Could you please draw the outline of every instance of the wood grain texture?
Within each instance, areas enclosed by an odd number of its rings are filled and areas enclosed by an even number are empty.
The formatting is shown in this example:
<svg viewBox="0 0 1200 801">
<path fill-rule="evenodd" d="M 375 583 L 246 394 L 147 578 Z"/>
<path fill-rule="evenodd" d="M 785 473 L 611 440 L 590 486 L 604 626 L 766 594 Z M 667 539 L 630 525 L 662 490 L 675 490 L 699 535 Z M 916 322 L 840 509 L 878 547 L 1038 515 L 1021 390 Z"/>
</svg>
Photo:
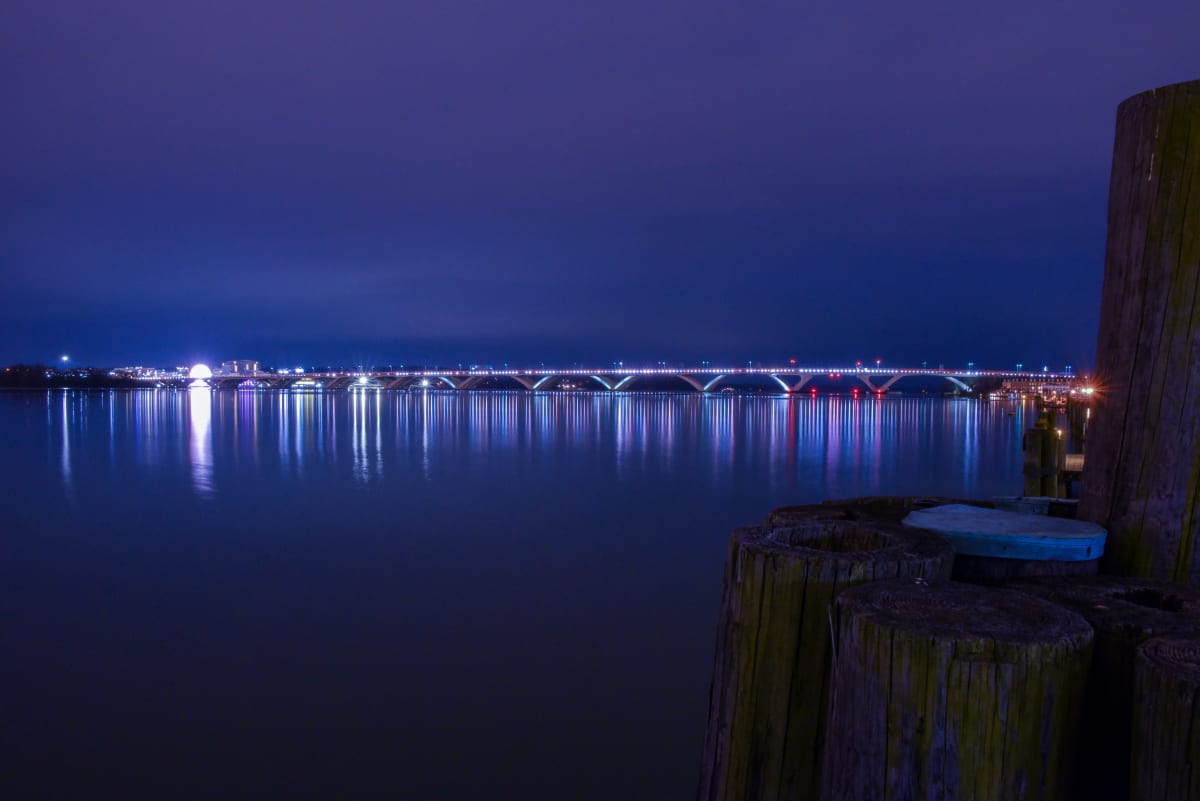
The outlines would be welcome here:
<svg viewBox="0 0 1200 801">
<path fill-rule="evenodd" d="M 938 496 L 869 496 L 856 498 L 826 501 L 817 504 L 778 507 L 768 514 L 767 525 L 784 525 L 818 519 L 851 520 L 898 523 L 913 511 L 948 504 L 964 504 L 994 509 L 994 504 L 988 501 L 961 500 Z"/>
<path fill-rule="evenodd" d="M 998 585 L 1024 578 L 1059 576 L 1095 576 L 1100 570 L 1100 560 L 1075 561 L 1006 559 L 980 556 L 958 555 L 955 560 L 952 578 L 957 581 L 985 585 Z"/>
<path fill-rule="evenodd" d="M 1109 198 L 1107 247 L 1097 350 L 1095 409 L 1081 491 L 1080 517 L 1106 525 L 1111 536 L 1103 564 L 1104 572 L 1200 583 L 1200 550 L 1196 546 L 1200 490 L 1200 209 L 1200 80 L 1144 92 L 1123 102 L 1118 109 Z"/>
<path fill-rule="evenodd" d="M 1200 589 L 1191 585 L 1127 577 L 1097 576 L 1086 578 L 1022 581 L 1007 585 L 1011 589 L 1034 594 L 1083 616 L 1095 630 L 1094 653 L 1085 703 L 1081 745 L 1089 759 L 1080 765 L 1076 777 L 1076 798 L 1129 799 L 1131 739 L 1134 687 L 1134 668 L 1138 648 L 1149 639 L 1164 635 L 1200 635 Z"/>
<path fill-rule="evenodd" d="M 1171 637 L 1150 640 L 1139 649 L 1135 674 L 1131 796 L 1139 801 L 1194 801 L 1200 798 L 1200 639 Z"/>
<path fill-rule="evenodd" d="M 837 651 L 830 702 L 821 799 L 828 801 L 1031 801 L 1069 801 L 1080 715 L 1091 655 L 1092 629 L 1082 617 L 1035 597 L 1008 590 L 957 583 L 926 585 L 910 581 L 879 582 L 845 591 L 836 601 Z"/>
<path fill-rule="evenodd" d="M 932 582 L 948 579 L 954 554 L 948 543 L 936 535 L 888 524 L 871 524 L 842 520 L 816 520 L 789 526 L 760 526 L 739 529 L 733 534 L 726 569 L 699 796 L 702 801 L 763 801 L 817 797 L 831 656 L 831 604 L 842 589 L 867 582 L 898 577 L 921 577 Z"/>
</svg>

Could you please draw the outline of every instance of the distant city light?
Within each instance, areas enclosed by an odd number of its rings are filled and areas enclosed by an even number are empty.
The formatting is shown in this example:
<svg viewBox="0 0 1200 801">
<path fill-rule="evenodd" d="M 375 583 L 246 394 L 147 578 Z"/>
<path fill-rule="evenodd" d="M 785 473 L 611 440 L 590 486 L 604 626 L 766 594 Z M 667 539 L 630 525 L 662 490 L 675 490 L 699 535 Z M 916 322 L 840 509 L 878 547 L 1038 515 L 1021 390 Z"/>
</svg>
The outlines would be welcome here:
<svg viewBox="0 0 1200 801">
<path fill-rule="evenodd" d="M 207 365 L 200 363 L 191 367 L 189 371 L 189 378 L 195 380 L 206 380 L 212 378 L 213 374 L 212 370 Z"/>
<path fill-rule="evenodd" d="M 67 355 L 63 355 L 60 357 L 61 361 L 65 363 L 69 361 L 69 356 Z"/>
</svg>

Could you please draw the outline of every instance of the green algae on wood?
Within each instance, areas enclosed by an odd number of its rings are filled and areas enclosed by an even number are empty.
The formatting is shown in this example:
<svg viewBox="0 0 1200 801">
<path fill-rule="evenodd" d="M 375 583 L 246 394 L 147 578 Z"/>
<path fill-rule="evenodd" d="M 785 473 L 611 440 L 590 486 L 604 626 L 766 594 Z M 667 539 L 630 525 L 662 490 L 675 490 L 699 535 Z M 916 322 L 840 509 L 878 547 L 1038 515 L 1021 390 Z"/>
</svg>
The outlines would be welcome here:
<svg viewBox="0 0 1200 801">
<path fill-rule="evenodd" d="M 1200 549 L 1195 544 L 1200 517 L 1200 232 L 1200 80 L 1160 88 L 1133 96 L 1119 105 L 1109 196 L 1107 244 L 1096 363 L 1093 423 L 1081 488 L 1080 517 L 1103 524 L 1111 532 L 1103 572 L 1200 583 Z"/>
<path fill-rule="evenodd" d="M 1136 663 L 1132 736 L 1132 778 L 1130 788 L 1131 797 L 1141 801 L 1194 801 L 1200 797 L 1200 641 L 1189 636 L 1151 639 L 1139 649 Z"/>
<path fill-rule="evenodd" d="M 1008 590 L 952 582 L 938 585 L 901 580 L 874 583 L 842 592 L 836 603 L 836 656 L 829 710 L 821 798 L 827 801 L 899 801 L 907 799 L 993 801 L 1069 801 L 1077 747 L 1079 719 L 1091 656 L 1092 629 L 1082 617 L 1035 597 Z"/>
<path fill-rule="evenodd" d="M 1191 585 L 1128 577 L 1096 576 L 1029 580 L 1008 584 L 1008 588 L 1033 594 L 1082 615 L 1095 630 L 1092 665 L 1083 714 L 1081 749 L 1089 758 L 1077 766 L 1076 798 L 1129 800 L 1131 736 L 1134 697 L 1134 668 L 1138 648 L 1149 639 L 1164 635 L 1200 635 L 1200 589 Z"/>
<path fill-rule="evenodd" d="M 920 577 L 931 582 L 948 579 L 954 555 L 949 543 L 936 535 L 891 524 L 835 520 L 814 520 L 786 526 L 760 526 L 738 529 L 732 537 L 726 569 L 699 797 L 703 801 L 766 801 L 817 797 L 832 647 L 831 606 L 837 594 L 847 587 L 882 579 Z"/>
</svg>

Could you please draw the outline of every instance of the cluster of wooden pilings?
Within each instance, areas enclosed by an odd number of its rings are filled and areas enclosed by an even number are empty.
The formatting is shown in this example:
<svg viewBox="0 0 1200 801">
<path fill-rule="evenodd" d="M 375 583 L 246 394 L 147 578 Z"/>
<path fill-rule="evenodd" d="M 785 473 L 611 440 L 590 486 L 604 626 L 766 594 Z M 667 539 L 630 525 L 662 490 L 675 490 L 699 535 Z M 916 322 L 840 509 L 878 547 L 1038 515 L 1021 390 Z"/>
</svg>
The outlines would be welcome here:
<svg viewBox="0 0 1200 801">
<path fill-rule="evenodd" d="M 705 801 L 770 801 L 774 799 L 976 799 L 980 801 L 1094 799 L 1200 799 L 1200 661 L 1200 587 L 1157 580 L 1097 575 L 1098 559 L 1068 561 L 955 555 L 955 542 L 930 530 L 899 524 L 916 512 L 963 509 L 938 498 L 868 498 L 775 510 L 764 525 L 741 528 L 733 534 L 726 569 L 699 798 Z M 992 510 L 1006 519 L 1027 516 Z M 1146 792 L 1155 781 L 1167 790 Z"/>
<path fill-rule="evenodd" d="M 1086 531 L 1013 524 L 1014 534 L 995 536 L 990 515 L 1023 516 L 987 508 L 998 504 L 935 498 L 869 498 L 775 510 L 764 524 L 735 531 L 728 554 L 699 798 L 703 801 L 881 801 L 893 799 L 1200 801 L 1200 314 L 1200 80 L 1146 92 L 1121 103 L 1118 113 L 1096 378 L 1078 517 L 1108 531 L 1103 553 Z M 1004 507 L 1062 515 L 1076 509 L 1050 500 L 1061 495 L 1059 433 L 1044 424 L 1026 469 L 1028 499 Z"/>
</svg>

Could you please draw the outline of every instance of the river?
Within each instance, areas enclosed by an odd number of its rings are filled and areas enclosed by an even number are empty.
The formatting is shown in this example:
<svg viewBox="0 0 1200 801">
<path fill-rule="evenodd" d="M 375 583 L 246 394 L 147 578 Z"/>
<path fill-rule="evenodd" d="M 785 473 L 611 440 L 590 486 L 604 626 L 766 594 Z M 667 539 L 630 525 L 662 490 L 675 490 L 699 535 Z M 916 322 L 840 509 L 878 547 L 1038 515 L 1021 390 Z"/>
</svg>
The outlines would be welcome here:
<svg viewBox="0 0 1200 801">
<path fill-rule="evenodd" d="M 151 391 L 0 393 L 0 480 L 5 488 L 0 583 L 4 649 L 0 797 L 30 799 L 691 799 L 697 783 L 723 561 L 731 528 L 761 520 L 774 505 L 869 494 L 1013 495 L 1021 490 L 1020 437 L 1032 410 L 1017 403 L 933 397 L 463 392 L 311 392 Z"/>
</svg>

